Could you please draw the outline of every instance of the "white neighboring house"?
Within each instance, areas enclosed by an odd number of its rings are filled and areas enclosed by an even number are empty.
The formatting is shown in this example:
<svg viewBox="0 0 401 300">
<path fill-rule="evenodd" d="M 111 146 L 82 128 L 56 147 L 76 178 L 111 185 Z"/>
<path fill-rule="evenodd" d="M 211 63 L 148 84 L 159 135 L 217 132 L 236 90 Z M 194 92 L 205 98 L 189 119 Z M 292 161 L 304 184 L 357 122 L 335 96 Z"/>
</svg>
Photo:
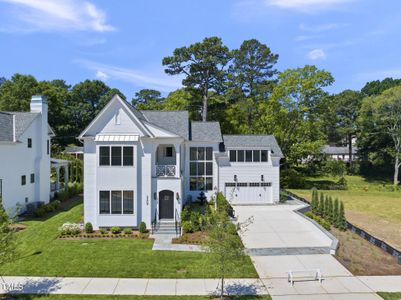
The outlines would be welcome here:
<svg viewBox="0 0 401 300">
<path fill-rule="evenodd" d="M 348 162 L 350 161 L 349 156 L 349 150 L 348 146 L 336 146 L 324 145 L 322 149 L 322 153 L 331 158 L 335 160 L 341 161 Z M 352 148 L 352 156 L 351 161 L 354 161 L 358 159 L 358 155 L 357 154 L 358 149 L 355 145 Z"/>
<path fill-rule="evenodd" d="M 41 96 L 33 96 L 30 105 L 30 112 L 0 112 L 0 196 L 2 197 L 4 208 L 9 215 L 15 215 L 18 206 L 23 213 L 27 203 L 40 201 L 45 203 L 49 202 L 50 192 L 50 149 L 51 137 L 55 135 L 48 124 L 48 106 L 46 98 Z"/>
<path fill-rule="evenodd" d="M 189 122 L 187 111 L 138 111 L 116 94 L 78 138 L 84 143 L 84 222 L 91 222 L 94 228 L 115 226 L 128 227 L 137 227 L 142 220 L 149 227 L 152 223 L 162 220 L 173 220 L 179 217 L 183 204 L 187 201 L 195 201 L 202 190 L 209 199 L 218 191 L 224 193 L 232 204 L 273 204 L 279 202 L 279 163 L 282 153 L 274 137 L 266 135 L 262 136 L 244 135 L 221 135 L 219 122 Z"/>
</svg>

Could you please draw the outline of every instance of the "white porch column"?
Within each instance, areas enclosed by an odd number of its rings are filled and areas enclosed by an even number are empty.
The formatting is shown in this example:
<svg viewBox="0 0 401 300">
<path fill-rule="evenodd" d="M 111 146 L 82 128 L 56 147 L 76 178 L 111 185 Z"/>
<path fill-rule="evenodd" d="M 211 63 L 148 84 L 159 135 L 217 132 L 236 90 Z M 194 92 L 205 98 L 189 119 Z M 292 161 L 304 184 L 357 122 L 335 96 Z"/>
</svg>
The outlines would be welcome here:
<svg viewBox="0 0 401 300">
<path fill-rule="evenodd" d="M 181 175 L 181 161 L 180 154 L 181 156 L 180 149 L 180 144 L 174 144 L 176 155 L 176 173 L 177 177 L 180 177 Z"/>
<path fill-rule="evenodd" d="M 56 172 L 56 192 L 59 188 L 60 174 L 59 170 L 59 166 L 57 165 L 55 166 Z"/>
</svg>

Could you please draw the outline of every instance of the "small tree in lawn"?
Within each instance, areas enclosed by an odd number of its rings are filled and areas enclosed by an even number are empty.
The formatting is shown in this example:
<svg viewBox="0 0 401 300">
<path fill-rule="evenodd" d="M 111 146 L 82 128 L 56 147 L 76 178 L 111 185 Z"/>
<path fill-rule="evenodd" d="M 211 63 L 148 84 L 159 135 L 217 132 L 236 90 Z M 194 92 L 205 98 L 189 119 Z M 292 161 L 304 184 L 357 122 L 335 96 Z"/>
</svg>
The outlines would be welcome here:
<svg viewBox="0 0 401 300">
<path fill-rule="evenodd" d="M 205 258 L 212 261 L 212 263 L 218 267 L 219 276 L 221 280 L 221 287 L 220 296 L 223 300 L 224 290 L 224 280 L 227 273 L 234 270 L 245 260 L 246 256 L 244 251 L 244 247 L 237 233 L 237 229 L 243 230 L 243 223 L 237 226 L 232 223 L 229 218 L 226 211 L 221 209 L 213 212 L 211 217 L 208 236 L 204 244 L 205 248 L 210 254 Z"/>
<path fill-rule="evenodd" d="M 338 198 L 336 198 L 333 205 L 333 212 L 332 219 L 332 223 L 336 229 L 338 227 L 337 224 L 338 217 L 339 211 L 339 203 Z"/>
<path fill-rule="evenodd" d="M 338 216 L 337 222 L 337 226 L 340 230 L 345 231 L 347 228 L 346 217 L 345 219 L 344 205 L 342 201 L 341 200 L 340 204 Z"/>
<path fill-rule="evenodd" d="M 11 227 L 11 223 L 12 223 L 4 209 L 1 197 L 0 198 L 0 266 L 12 260 L 15 256 L 15 250 L 16 246 L 15 239 L 15 230 Z"/>
</svg>

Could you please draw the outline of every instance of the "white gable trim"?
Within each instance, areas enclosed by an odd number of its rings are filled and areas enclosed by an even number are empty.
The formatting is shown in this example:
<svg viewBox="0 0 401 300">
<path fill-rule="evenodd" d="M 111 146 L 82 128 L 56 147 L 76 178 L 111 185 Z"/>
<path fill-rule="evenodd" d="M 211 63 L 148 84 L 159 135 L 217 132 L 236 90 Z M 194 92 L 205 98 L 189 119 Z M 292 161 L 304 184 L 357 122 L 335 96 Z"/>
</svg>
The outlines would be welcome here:
<svg viewBox="0 0 401 300">
<path fill-rule="evenodd" d="M 151 132 L 153 128 L 162 132 L 168 136 L 166 137 L 180 137 L 180 138 L 182 137 L 178 135 L 169 131 L 154 124 L 153 123 L 145 122 L 144 125 L 145 123 L 147 127 Z M 157 136 L 152 132 L 153 136 L 160 138 L 161 137 Z"/>
<path fill-rule="evenodd" d="M 119 101 L 125 108 L 128 112 L 132 119 L 136 121 L 136 122 L 142 130 L 148 134 L 148 135 L 153 136 L 153 135 L 149 130 L 135 115 L 127 105 L 124 100 L 122 100 L 120 96 L 116 94 L 97 115 L 92 121 L 84 130 L 79 136 L 78 139 L 83 139 L 85 134 L 89 131 L 89 130 L 97 121 L 100 117 L 115 101 Z"/>
</svg>

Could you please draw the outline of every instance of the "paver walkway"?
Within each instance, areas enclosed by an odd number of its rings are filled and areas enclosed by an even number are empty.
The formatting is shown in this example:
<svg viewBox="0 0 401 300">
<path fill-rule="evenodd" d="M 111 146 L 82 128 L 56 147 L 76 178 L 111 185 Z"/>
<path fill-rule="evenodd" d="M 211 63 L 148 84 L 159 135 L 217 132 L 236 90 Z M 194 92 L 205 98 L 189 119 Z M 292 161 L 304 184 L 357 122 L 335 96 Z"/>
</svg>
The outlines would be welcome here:
<svg viewBox="0 0 401 300">
<path fill-rule="evenodd" d="M 381 299 L 366 282 L 354 276 L 331 255 L 327 251 L 331 245 L 332 240 L 313 224 L 293 211 L 305 205 L 301 203 L 299 205 L 259 206 L 234 206 L 239 222 L 244 222 L 252 216 L 253 222 L 240 235 L 260 277 L 273 299 L 293 299 L 298 300 L 305 299 L 345 299 L 360 300 Z M 321 269 L 324 279 L 322 283 L 310 280 L 306 281 L 298 281 L 292 286 L 288 283 L 287 272 L 291 270 L 312 270 Z"/>
<path fill-rule="evenodd" d="M 176 235 L 162 234 L 156 234 L 151 236 L 154 238 L 154 243 L 152 249 L 152 250 L 173 251 L 180 251 L 199 252 L 203 252 L 205 251 L 201 246 L 197 245 L 177 244 L 172 244 L 172 239 L 176 237 Z"/>
<path fill-rule="evenodd" d="M 4 276 L 0 288 L 0 294 L 8 292 L 13 293 L 36 294 L 92 294 L 123 295 L 210 295 L 219 293 L 220 280 L 216 279 L 152 279 L 130 278 L 93 278 L 27 277 Z M 260 295 L 268 293 L 262 281 L 258 279 L 228 279 L 224 282 L 226 286 L 225 290 L 227 294 L 236 295 Z"/>
</svg>

